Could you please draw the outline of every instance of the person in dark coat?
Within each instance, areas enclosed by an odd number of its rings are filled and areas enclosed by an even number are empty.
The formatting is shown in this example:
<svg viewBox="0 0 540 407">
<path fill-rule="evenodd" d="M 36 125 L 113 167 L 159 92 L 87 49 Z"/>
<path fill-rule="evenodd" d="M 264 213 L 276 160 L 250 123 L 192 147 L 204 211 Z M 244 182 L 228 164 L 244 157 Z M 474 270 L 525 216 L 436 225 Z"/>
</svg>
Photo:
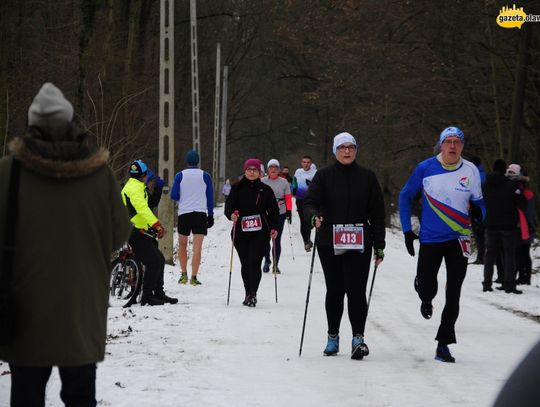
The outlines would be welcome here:
<svg viewBox="0 0 540 407">
<path fill-rule="evenodd" d="M 119 185 L 107 163 L 109 152 L 93 145 L 89 135 L 78 128 L 73 122 L 73 107 L 60 90 L 51 83 L 45 83 L 35 97 L 28 111 L 28 129 L 24 136 L 13 139 L 8 147 L 12 155 L 0 159 L 0 247 L 3 247 L 7 222 L 16 221 L 15 251 L 10 289 L 15 301 L 16 318 L 13 342 L 0 346 L 0 359 L 9 363 L 11 374 L 11 406 L 44 406 L 46 385 L 53 366 L 58 366 L 62 385 L 60 396 L 66 405 L 95 406 L 96 363 L 104 359 L 109 288 L 111 252 L 125 243 L 131 228 L 127 211 L 122 203 Z M 20 163 L 20 176 L 17 219 L 8 219 L 6 196 L 12 165 L 16 161 Z"/>
<path fill-rule="evenodd" d="M 540 342 L 538 342 L 531 350 L 515 369 L 502 388 L 493 406 L 494 407 L 512 407 L 516 406 L 523 407 L 537 407 L 540 399 L 540 368 Z"/>
<path fill-rule="evenodd" d="M 493 167 L 493 173 L 489 174 L 483 187 L 483 194 L 486 206 L 486 217 L 485 221 L 486 235 L 486 250 L 484 270 L 483 292 L 492 291 L 493 267 L 498 253 L 502 250 L 504 261 L 504 283 L 497 289 L 503 289 L 507 293 L 519 294 L 523 292 L 516 289 L 515 277 L 516 273 L 515 262 L 516 243 L 520 240 L 518 227 L 519 223 L 518 209 L 524 209 L 526 204 L 522 192 L 516 183 L 505 176 L 506 166 L 504 160 L 495 160 Z"/>
<path fill-rule="evenodd" d="M 257 293 L 262 274 L 260 265 L 263 258 L 269 249 L 269 239 L 276 239 L 279 220 L 279 208 L 273 190 L 260 180 L 261 163 L 258 159 L 252 158 L 245 161 L 244 166 L 244 177 L 238 182 L 232 185 L 231 191 L 226 201 L 224 213 L 228 219 L 234 222 L 232 236 L 234 244 L 241 262 L 241 272 L 245 290 L 245 298 L 242 304 L 251 307 L 255 307 L 257 303 Z"/>
<path fill-rule="evenodd" d="M 484 223 L 481 216 L 477 213 L 472 213 L 471 218 L 472 228 L 477 247 L 477 256 L 473 264 L 484 264 L 485 246 L 485 232 Z M 470 160 L 478 169 L 480 176 L 480 178 L 482 185 L 485 181 L 486 177 L 486 173 L 484 168 L 481 162 L 479 157 L 473 156 Z M 471 209 L 473 212 L 476 207 L 472 205 Z"/>
<path fill-rule="evenodd" d="M 347 295 L 348 312 L 353 336 L 352 341 L 351 358 L 359 360 L 370 353 L 364 339 L 364 332 L 367 314 L 366 290 L 372 253 L 373 251 L 376 266 L 384 259 L 385 237 L 385 216 L 383 196 L 376 175 L 370 170 L 357 164 L 356 159 L 357 144 L 355 138 L 350 134 L 345 132 L 334 136 L 333 151 L 337 160 L 332 164 L 318 171 L 309 186 L 303 205 L 303 215 L 307 223 L 317 228 L 315 242 L 323 270 L 327 289 L 325 303 L 328 326 L 328 336 L 327 345 L 322 354 L 328 356 L 339 353 L 339 332 L 345 294 Z"/>
<path fill-rule="evenodd" d="M 509 164 L 505 176 L 515 181 L 522 192 L 526 202 L 526 206 L 525 211 L 518 212 L 519 214 L 521 238 L 518 242 L 516 249 L 516 265 L 517 275 L 516 284 L 524 284 L 531 285 L 532 261 L 530 251 L 531 244 L 536 236 L 536 209 L 535 196 L 533 192 L 529 187 L 530 180 L 525 171 L 519 164 Z"/>
</svg>

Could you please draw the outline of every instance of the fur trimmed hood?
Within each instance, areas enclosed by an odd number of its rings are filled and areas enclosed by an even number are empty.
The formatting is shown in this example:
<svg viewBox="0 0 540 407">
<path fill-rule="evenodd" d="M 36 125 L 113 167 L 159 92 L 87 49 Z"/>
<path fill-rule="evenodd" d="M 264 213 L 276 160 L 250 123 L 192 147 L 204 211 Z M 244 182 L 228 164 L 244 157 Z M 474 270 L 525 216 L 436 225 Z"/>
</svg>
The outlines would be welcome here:
<svg viewBox="0 0 540 407">
<path fill-rule="evenodd" d="M 69 160 L 62 160 L 48 157 L 39 153 L 36 149 L 29 146 L 29 137 L 17 137 L 9 143 L 9 150 L 14 156 L 20 160 L 25 167 L 39 174 L 56 178 L 73 178 L 87 175 L 93 173 L 106 164 L 109 158 L 109 153 L 107 149 L 100 148 L 86 154 L 84 156 Z"/>
</svg>

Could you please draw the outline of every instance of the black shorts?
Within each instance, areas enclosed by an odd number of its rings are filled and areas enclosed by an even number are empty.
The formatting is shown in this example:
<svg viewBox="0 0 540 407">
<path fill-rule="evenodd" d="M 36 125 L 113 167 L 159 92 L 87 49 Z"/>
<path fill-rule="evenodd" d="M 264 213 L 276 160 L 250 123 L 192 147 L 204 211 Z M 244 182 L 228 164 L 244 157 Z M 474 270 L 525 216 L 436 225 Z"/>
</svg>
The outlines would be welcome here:
<svg viewBox="0 0 540 407">
<path fill-rule="evenodd" d="M 196 234 L 207 235 L 207 214 L 202 212 L 192 212 L 184 214 L 178 216 L 178 220 L 177 227 L 178 233 L 185 236 L 189 236 L 191 233 Z"/>
</svg>

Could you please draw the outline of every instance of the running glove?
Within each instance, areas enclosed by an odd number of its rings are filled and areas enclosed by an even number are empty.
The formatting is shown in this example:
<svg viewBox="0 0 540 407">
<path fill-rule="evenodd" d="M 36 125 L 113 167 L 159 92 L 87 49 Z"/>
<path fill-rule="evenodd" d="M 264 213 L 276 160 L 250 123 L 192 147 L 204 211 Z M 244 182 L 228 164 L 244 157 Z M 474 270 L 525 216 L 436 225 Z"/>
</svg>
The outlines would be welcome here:
<svg viewBox="0 0 540 407">
<path fill-rule="evenodd" d="M 166 232 L 164 228 L 161 225 L 159 221 L 158 221 L 151 227 L 156 231 L 156 235 L 158 239 L 159 239 L 163 238 Z"/>
<path fill-rule="evenodd" d="M 213 215 L 209 215 L 207 218 L 207 227 L 208 229 L 212 227 L 214 224 L 214 219 Z"/>
<path fill-rule="evenodd" d="M 408 252 L 411 256 L 415 256 L 414 243 L 413 245 L 414 240 L 420 238 L 411 230 L 404 232 L 405 242 L 406 247 Z"/>
<path fill-rule="evenodd" d="M 292 222 L 292 212 L 289 210 L 287 210 L 286 213 L 286 218 L 289 224 L 293 223 Z"/>
</svg>

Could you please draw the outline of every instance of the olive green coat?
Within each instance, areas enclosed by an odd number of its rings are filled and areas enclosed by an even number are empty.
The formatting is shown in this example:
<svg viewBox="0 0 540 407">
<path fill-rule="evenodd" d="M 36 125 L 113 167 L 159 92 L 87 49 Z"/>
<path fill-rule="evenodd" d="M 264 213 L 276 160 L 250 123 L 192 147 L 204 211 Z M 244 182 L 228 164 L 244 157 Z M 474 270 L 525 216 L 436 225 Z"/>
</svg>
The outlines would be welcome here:
<svg viewBox="0 0 540 407">
<path fill-rule="evenodd" d="M 68 161 L 45 158 L 34 148 L 28 148 L 25 138 L 16 138 L 10 145 L 10 150 L 22 163 L 18 203 L 19 207 L 15 240 L 15 252 L 12 286 L 17 312 L 17 326 L 14 344 L 0 347 L 0 359 L 17 365 L 36 366 L 69 366 L 93 363 L 104 360 L 111 251 L 121 246 L 127 238 L 131 229 L 127 211 L 122 202 L 118 183 L 107 163 L 108 151 L 101 149 L 83 153 L 83 157 Z M 12 156 L 0 159 L 0 248 L 5 239 L 7 195 Z"/>
</svg>

